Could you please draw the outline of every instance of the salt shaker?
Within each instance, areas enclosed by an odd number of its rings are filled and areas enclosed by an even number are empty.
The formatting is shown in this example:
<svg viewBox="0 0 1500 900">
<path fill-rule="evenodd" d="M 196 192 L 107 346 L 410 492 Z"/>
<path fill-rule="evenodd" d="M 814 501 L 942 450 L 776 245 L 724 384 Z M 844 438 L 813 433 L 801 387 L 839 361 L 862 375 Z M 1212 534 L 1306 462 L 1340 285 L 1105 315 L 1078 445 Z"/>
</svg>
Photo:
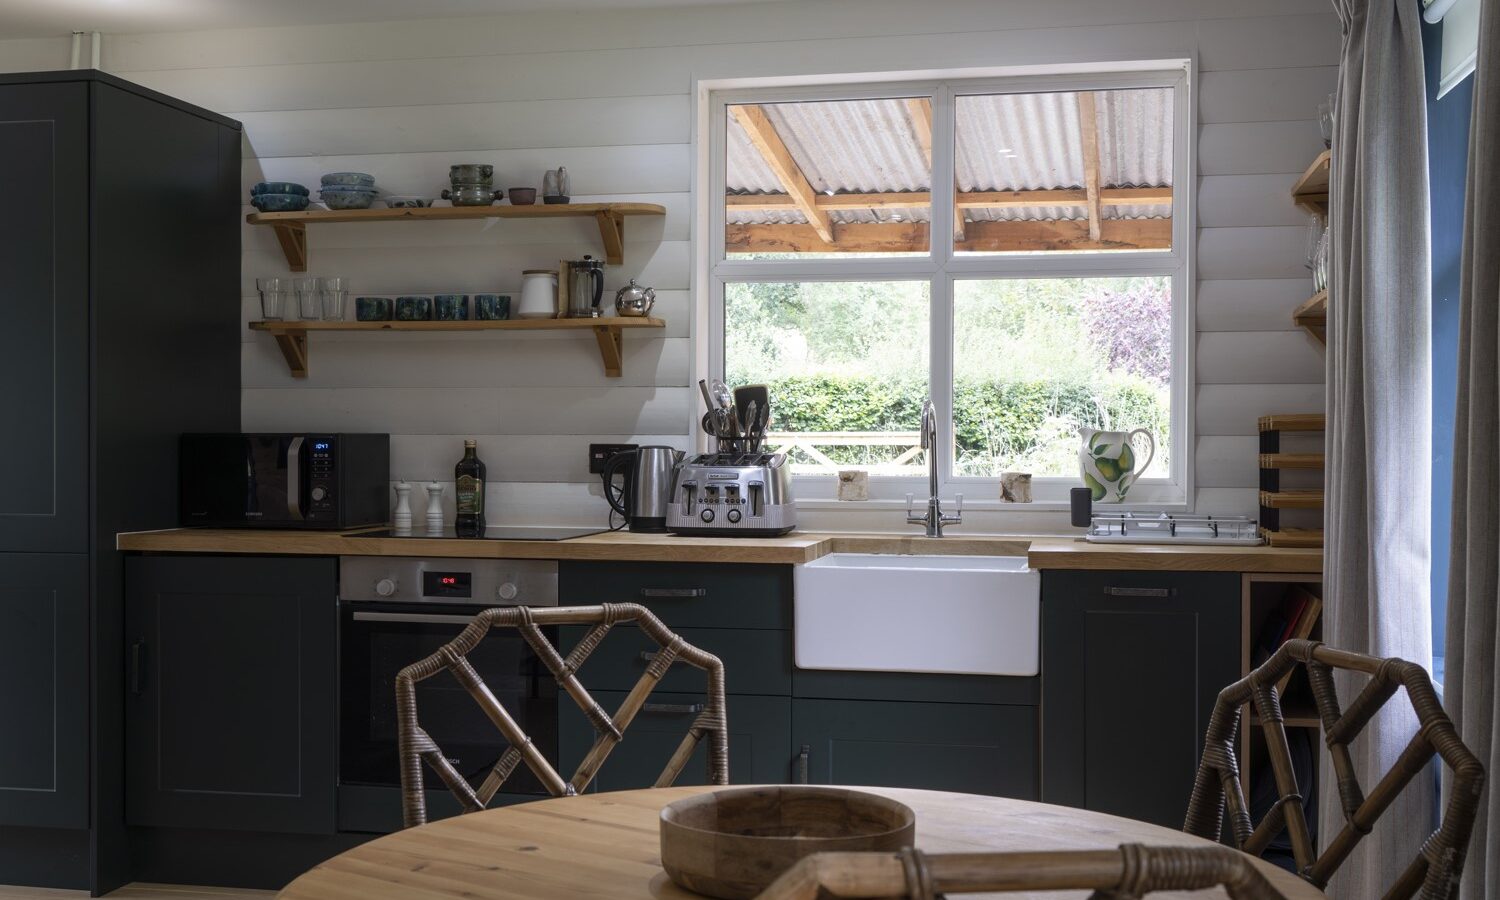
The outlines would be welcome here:
<svg viewBox="0 0 1500 900">
<path fill-rule="evenodd" d="M 444 528 L 443 495 L 444 487 L 441 483 L 433 481 L 427 484 L 426 489 L 428 493 L 428 504 L 426 516 L 426 525 L 429 533 L 441 533 Z"/>
<path fill-rule="evenodd" d="M 412 513 L 410 502 L 411 484 L 401 480 L 393 486 L 397 496 L 397 502 L 392 518 L 392 523 L 395 530 L 399 532 L 410 532 L 413 522 Z"/>
</svg>

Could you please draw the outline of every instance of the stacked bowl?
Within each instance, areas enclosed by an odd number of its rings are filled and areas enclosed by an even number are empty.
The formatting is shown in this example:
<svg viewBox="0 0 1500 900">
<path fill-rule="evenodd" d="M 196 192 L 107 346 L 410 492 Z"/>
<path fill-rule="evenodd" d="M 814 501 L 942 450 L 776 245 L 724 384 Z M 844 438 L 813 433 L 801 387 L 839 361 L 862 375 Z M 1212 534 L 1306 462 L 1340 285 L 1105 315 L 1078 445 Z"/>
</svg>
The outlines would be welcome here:
<svg viewBox="0 0 1500 900">
<path fill-rule="evenodd" d="M 260 212 L 278 212 L 301 211 L 309 205 L 309 189 L 302 185 L 288 182 L 261 182 L 253 186 L 250 192 L 252 205 Z"/>
<path fill-rule="evenodd" d="M 373 176 L 365 173 L 349 172 L 337 172 L 323 175 L 319 198 L 329 209 L 336 210 L 363 209 L 369 208 L 378 195 Z"/>
</svg>

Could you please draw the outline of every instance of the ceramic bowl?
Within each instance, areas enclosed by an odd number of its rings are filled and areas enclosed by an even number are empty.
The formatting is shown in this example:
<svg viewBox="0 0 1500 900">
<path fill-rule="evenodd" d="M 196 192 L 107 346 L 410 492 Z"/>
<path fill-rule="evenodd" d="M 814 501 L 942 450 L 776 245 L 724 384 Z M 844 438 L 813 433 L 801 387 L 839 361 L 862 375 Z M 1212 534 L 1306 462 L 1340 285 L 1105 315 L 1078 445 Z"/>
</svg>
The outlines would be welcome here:
<svg viewBox="0 0 1500 900">
<path fill-rule="evenodd" d="M 425 321 L 431 318 L 432 301 L 430 297 L 422 296 L 403 296 L 396 299 L 395 310 L 395 319 L 399 321 Z"/>
<path fill-rule="evenodd" d="M 391 195 L 384 198 L 388 208 L 426 208 L 432 206 L 433 198 L 410 195 Z"/>
<path fill-rule="evenodd" d="M 250 191 L 252 197 L 264 194 L 293 194 L 308 196 L 310 192 L 308 188 L 298 183 L 284 182 L 260 182 L 253 186 Z"/>
<path fill-rule="evenodd" d="M 351 172 L 336 172 L 323 175 L 321 181 L 324 187 L 356 187 L 373 188 L 375 183 L 374 176 L 365 173 Z"/>
<path fill-rule="evenodd" d="M 433 319 L 440 321 L 466 321 L 469 317 L 469 295 L 436 295 L 433 299 Z"/>
<path fill-rule="evenodd" d="M 511 300 L 510 295 L 488 294 L 476 294 L 473 298 L 474 319 L 483 321 L 492 320 L 505 320 L 510 318 Z"/>
<path fill-rule="evenodd" d="M 300 211 L 306 209 L 310 201 L 308 196 L 292 193 L 264 193 L 251 198 L 252 205 L 261 212 L 283 212 Z"/>
<path fill-rule="evenodd" d="M 508 196 L 512 205 L 522 206 L 535 204 L 537 193 L 536 188 L 513 187 L 508 190 Z"/>
<path fill-rule="evenodd" d="M 442 198 L 450 200 L 454 206 L 489 206 L 494 201 L 500 199 L 504 196 L 503 192 L 484 187 L 465 184 L 465 185 L 443 190 L 441 194 Z"/>
<path fill-rule="evenodd" d="M 357 297 L 355 303 L 356 317 L 357 321 L 385 321 L 391 319 L 391 300 L 387 297 Z"/>
<path fill-rule="evenodd" d="M 320 192 L 320 199 L 329 209 L 338 210 L 364 209 L 369 208 L 377 196 L 377 192 L 373 190 L 345 189 L 325 189 Z"/>
</svg>

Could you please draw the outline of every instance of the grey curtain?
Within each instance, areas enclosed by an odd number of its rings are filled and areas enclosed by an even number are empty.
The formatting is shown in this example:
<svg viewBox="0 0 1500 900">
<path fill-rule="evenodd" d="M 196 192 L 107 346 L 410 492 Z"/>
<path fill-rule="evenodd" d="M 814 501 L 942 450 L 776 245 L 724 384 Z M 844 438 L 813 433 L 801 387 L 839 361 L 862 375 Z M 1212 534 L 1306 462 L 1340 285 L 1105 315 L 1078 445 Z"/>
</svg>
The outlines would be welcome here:
<svg viewBox="0 0 1500 900">
<path fill-rule="evenodd" d="M 1431 668 L 1430 587 L 1430 260 L 1424 77 L 1418 3 L 1413 0 L 1333 0 L 1343 25 L 1330 195 L 1331 258 L 1327 369 L 1324 640 L 1333 646 L 1383 657 L 1400 657 Z M 1430 829 L 1437 791 L 1427 780 L 1417 779 L 1405 790 L 1330 883 L 1329 897 L 1347 900 L 1380 897 L 1415 856 Z M 1353 748 L 1358 777 L 1368 791 L 1388 771 L 1416 730 L 1415 715 L 1400 695 L 1373 720 Z M 1345 825 L 1326 771 L 1320 801 L 1320 838 L 1325 843 Z M 1340 697 L 1346 702 L 1356 694 L 1356 681 L 1339 681 Z"/>
<path fill-rule="evenodd" d="M 1462 738 L 1484 764 L 1488 779 L 1480 807 L 1460 894 L 1466 900 L 1500 896 L 1500 793 L 1493 786 L 1500 775 L 1500 683 L 1495 662 L 1500 652 L 1500 623 L 1496 623 L 1500 594 L 1500 529 L 1497 525 L 1497 498 L 1500 494 L 1500 300 L 1500 55 L 1500 1 L 1483 0 L 1469 152 L 1461 285 L 1458 379 L 1456 414 L 1445 702 Z"/>
</svg>

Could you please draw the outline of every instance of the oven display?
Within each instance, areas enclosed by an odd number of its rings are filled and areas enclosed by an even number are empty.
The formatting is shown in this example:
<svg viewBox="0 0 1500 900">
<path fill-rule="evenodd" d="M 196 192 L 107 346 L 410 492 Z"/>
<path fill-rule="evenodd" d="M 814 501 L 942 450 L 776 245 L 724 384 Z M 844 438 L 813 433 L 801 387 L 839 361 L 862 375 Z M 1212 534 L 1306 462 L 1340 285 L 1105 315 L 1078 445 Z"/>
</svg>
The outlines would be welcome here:
<svg viewBox="0 0 1500 900">
<path fill-rule="evenodd" d="M 423 595 L 427 597 L 456 598 L 471 599 L 471 572 L 451 572 L 423 571 Z"/>
</svg>

